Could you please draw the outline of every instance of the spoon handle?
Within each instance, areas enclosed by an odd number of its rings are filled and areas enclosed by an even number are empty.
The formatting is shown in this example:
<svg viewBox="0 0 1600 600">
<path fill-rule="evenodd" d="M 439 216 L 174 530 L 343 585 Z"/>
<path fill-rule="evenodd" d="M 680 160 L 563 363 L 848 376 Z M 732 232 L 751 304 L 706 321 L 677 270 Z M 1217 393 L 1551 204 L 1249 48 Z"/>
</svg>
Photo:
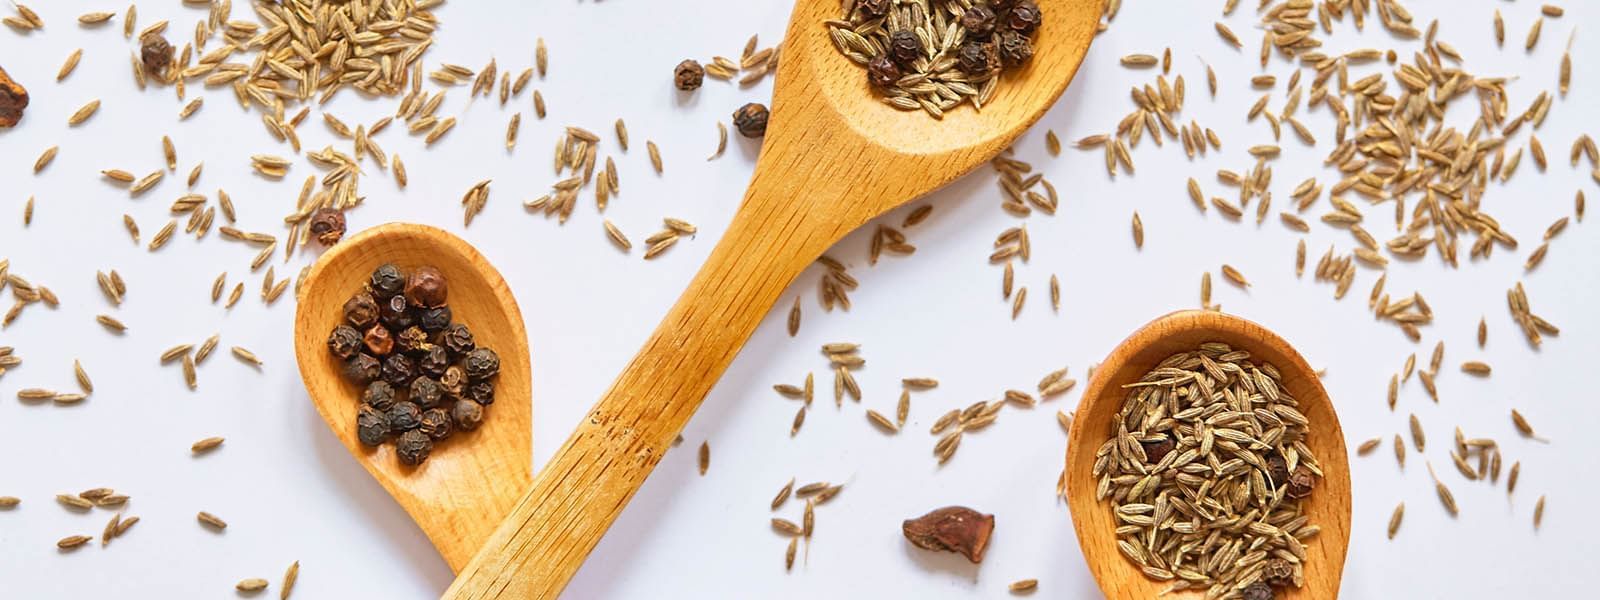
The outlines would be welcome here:
<svg viewBox="0 0 1600 600">
<path fill-rule="evenodd" d="M 803 190 L 759 167 L 743 206 L 695 278 L 640 351 L 549 462 L 537 474 L 532 485 L 443 596 L 450 599 L 555 599 L 626 505 L 788 284 L 847 228 L 844 223 L 805 209 L 814 190 Z"/>
</svg>

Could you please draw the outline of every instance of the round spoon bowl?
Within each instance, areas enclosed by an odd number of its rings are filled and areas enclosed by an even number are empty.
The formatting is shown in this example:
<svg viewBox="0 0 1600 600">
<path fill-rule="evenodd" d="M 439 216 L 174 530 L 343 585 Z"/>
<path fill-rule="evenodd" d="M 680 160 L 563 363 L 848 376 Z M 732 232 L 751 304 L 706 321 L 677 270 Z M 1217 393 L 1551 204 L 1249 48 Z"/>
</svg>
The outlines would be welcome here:
<svg viewBox="0 0 1600 600">
<path fill-rule="evenodd" d="M 1241 318 L 1210 311 L 1180 311 L 1160 317 L 1130 335 L 1095 369 L 1074 417 L 1066 453 L 1067 495 L 1076 534 L 1089 568 L 1107 599 L 1154 599 L 1172 583 L 1149 579 L 1119 552 L 1110 502 L 1096 500 L 1097 481 L 1092 472 L 1097 448 L 1113 433 L 1112 426 L 1127 394 L 1123 386 L 1135 382 L 1168 356 L 1193 350 L 1204 342 L 1223 342 L 1236 349 L 1250 351 L 1252 361 L 1274 365 L 1280 373 L 1280 387 L 1299 402 L 1299 409 L 1311 423 L 1307 443 L 1317 458 L 1324 474 L 1309 497 L 1302 501 L 1302 510 L 1321 531 L 1305 541 L 1304 586 L 1279 590 L 1278 599 L 1337 598 L 1349 539 L 1351 511 L 1350 482 L 1344 437 L 1332 405 L 1314 370 L 1286 341 L 1260 325 Z"/>
<path fill-rule="evenodd" d="M 531 481 L 531 394 L 529 354 L 522 316 L 504 280 L 482 255 L 461 239 L 439 229 L 414 224 L 392 223 L 368 229 L 335 245 L 316 261 L 299 290 L 295 329 L 295 350 L 300 373 L 312 402 L 338 440 L 411 516 L 453 569 L 460 570 L 493 531 Z M 413 468 L 399 462 L 392 442 L 375 448 L 362 445 L 356 437 L 356 416 L 363 388 L 342 377 L 342 363 L 327 347 L 328 334 L 343 321 L 343 303 L 364 288 L 373 269 L 390 262 L 407 271 L 426 264 L 438 268 L 446 277 L 453 322 L 465 324 L 473 333 L 477 346 L 493 349 L 501 358 L 494 403 L 485 407 L 485 419 L 477 431 L 457 431 L 436 446 L 426 462 Z"/>
</svg>

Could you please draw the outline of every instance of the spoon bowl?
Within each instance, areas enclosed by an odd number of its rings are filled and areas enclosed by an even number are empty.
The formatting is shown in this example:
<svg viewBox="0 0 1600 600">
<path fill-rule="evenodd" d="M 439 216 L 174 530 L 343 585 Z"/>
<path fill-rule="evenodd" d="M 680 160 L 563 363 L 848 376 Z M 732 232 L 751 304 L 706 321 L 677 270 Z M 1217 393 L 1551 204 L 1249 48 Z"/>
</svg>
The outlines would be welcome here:
<svg viewBox="0 0 1600 600">
<path fill-rule="evenodd" d="M 1304 586 L 1280 591 L 1278 598 L 1337 598 L 1349 540 L 1351 512 L 1350 482 L 1344 437 L 1332 404 L 1313 369 L 1285 340 L 1253 321 L 1216 312 L 1191 310 L 1167 314 L 1142 327 L 1117 346 L 1095 370 L 1075 412 L 1066 453 L 1067 496 L 1077 537 L 1089 568 L 1107 599 L 1142 600 L 1159 596 L 1171 583 L 1149 579 L 1119 552 L 1111 504 L 1096 499 L 1097 480 L 1092 472 L 1097 449 L 1113 432 L 1112 426 L 1125 398 L 1124 385 L 1135 382 L 1170 355 L 1193 350 L 1204 342 L 1220 342 L 1251 353 L 1251 361 L 1272 364 L 1280 373 L 1280 387 L 1299 402 L 1298 407 L 1312 425 L 1306 440 L 1325 474 L 1301 506 L 1310 523 L 1321 528 L 1320 533 L 1305 540 Z"/>
<path fill-rule="evenodd" d="M 307 275 L 299 291 L 294 338 L 297 362 L 308 393 L 322 418 L 349 452 L 411 516 L 455 572 L 464 566 L 515 503 L 531 480 L 531 399 L 529 355 L 523 321 L 506 283 L 478 252 L 462 240 L 440 229 L 413 224 L 389 223 L 362 232 L 339 243 L 320 257 Z M 486 407 L 484 422 L 475 432 L 458 431 L 435 447 L 430 457 L 416 468 L 400 464 L 392 442 L 375 448 L 362 445 L 356 437 L 356 415 L 363 389 L 342 377 L 342 363 L 327 348 L 329 333 L 343 321 L 343 304 L 364 286 L 373 270 L 386 262 L 406 270 L 430 264 L 445 274 L 453 321 L 468 325 L 478 346 L 492 348 L 501 358 L 494 403 Z"/>
<path fill-rule="evenodd" d="M 902 111 L 886 105 L 868 85 L 866 71 L 837 50 L 823 21 L 840 17 L 839 0 L 797 0 L 784 41 L 761 153 L 740 209 L 700 271 L 640 351 L 540 473 L 524 497 L 445 594 L 445 598 L 550 599 L 558 595 L 679 434 L 706 395 L 790 283 L 834 243 L 875 217 L 951 182 L 999 154 L 1053 105 L 1075 74 L 1095 34 L 1102 1 L 1045 1 L 1031 64 L 1007 73 L 981 112 L 968 105 L 953 107 L 939 121 L 924 112 Z"/>
</svg>

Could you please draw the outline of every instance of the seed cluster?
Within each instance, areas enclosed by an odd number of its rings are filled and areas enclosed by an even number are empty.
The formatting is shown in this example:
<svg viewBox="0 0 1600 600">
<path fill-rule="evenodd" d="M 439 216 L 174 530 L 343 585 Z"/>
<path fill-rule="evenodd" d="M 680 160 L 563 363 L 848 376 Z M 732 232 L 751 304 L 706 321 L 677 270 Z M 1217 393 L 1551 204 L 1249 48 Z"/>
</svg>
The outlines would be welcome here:
<svg viewBox="0 0 1600 600">
<path fill-rule="evenodd" d="M 1003 70 L 1023 67 L 1034 54 L 1032 38 L 1043 19 L 1039 7 L 1032 0 L 922 0 L 895 3 L 890 0 L 863 0 L 844 4 L 847 10 L 842 19 L 824 21 L 837 50 L 866 70 L 867 81 L 887 105 L 904 110 L 923 110 L 936 119 L 966 101 L 979 109 L 992 98 Z"/>
<path fill-rule="evenodd" d="M 1232 590 L 1243 590 L 1246 598 L 1272 598 L 1272 588 L 1300 587 L 1306 551 L 1302 541 L 1320 531 L 1301 510 L 1301 501 L 1311 494 L 1322 472 L 1306 441 L 1311 426 L 1294 398 L 1279 387 L 1279 374 L 1271 364 L 1252 363 L 1250 353 L 1213 342 L 1167 358 L 1127 388 L 1129 393 L 1111 428 L 1111 437 L 1097 449 L 1093 473 L 1098 480 L 1096 499 L 1108 500 L 1117 524 L 1118 550 L 1150 579 L 1174 582 L 1168 590 L 1206 589 L 1209 597 L 1224 597 Z"/>
<path fill-rule="evenodd" d="M 343 307 L 343 320 L 332 332 L 327 343 L 332 354 L 343 362 L 343 374 L 352 384 L 363 387 L 357 412 L 357 439 L 369 447 L 393 441 L 398 458 L 404 465 L 418 466 L 428 459 L 436 443 L 449 438 L 455 430 L 474 431 L 482 424 L 487 406 L 493 403 L 500 359 L 492 349 L 477 345 L 471 331 L 463 323 L 453 322 L 445 276 L 436 267 L 422 266 L 407 273 L 390 263 L 377 267 L 366 283 Z"/>
</svg>

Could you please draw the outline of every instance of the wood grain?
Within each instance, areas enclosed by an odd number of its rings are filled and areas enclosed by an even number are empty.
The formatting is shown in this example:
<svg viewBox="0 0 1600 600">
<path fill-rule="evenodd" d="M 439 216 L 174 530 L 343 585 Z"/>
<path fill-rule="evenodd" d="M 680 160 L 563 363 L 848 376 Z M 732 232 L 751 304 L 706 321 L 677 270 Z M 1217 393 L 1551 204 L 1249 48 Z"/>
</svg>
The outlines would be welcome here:
<svg viewBox="0 0 1600 600">
<path fill-rule="evenodd" d="M 691 284 L 641 350 L 535 480 L 532 488 L 444 595 L 453 599 L 548 599 L 556 597 L 620 513 L 787 285 L 833 243 L 874 217 L 951 182 L 999 153 L 1050 107 L 1072 79 L 1094 34 L 1102 2 L 1047 2 L 1032 64 L 1010 75 L 982 113 L 963 106 L 937 122 L 922 112 L 903 112 L 883 104 L 869 87 L 863 70 L 836 52 L 821 21 L 838 16 L 838 0 L 799 0 L 785 39 L 766 136 L 750 187 L 733 222 Z"/>
<path fill-rule="evenodd" d="M 1211 311 L 1180 311 L 1160 317 L 1127 337 L 1096 369 L 1075 412 L 1066 454 L 1067 496 L 1075 531 L 1089 568 L 1107 599 L 1143 600 L 1155 597 L 1171 583 L 1148 579 L 1119 553 L 1114 532 L 1116 526 L 1109 503 L 1096 500 L 1096 481 L 1092 472 L 1096 449 L 1112 434 L 1112 425 L 1126 395 L 1123 385 L 1134 382 L 1170 355 L 1195 349 L 1203 342 L 1219 341 L 1251 352 L 1253 361 L 1271 363 L 1281 372 L 1280 385 L 1300 403 L 1299 408 L 1312 425 L 1307 442 L 1321 463 L 1324 475 L 1303 506 L 1311 524 L 1321 527 L 1321 533 L 1307 540 L 1304 587 L 1278 594 L 1279 599 L 1337 598 L 1350 534 L 1351 508 L 1350 481 L 1344 437 L 1335 410 L 1313 369 L 1285 340 L 1261 326 L 1245 319 Z M 1174 597 L 1201 597 L 1199 591 Z"/>
<path fill-rule="evenodd" d="M 318 259 L 302 285 L 298 299 L 295 328 L 296 359 L 308 393 L 327 425 L 356 459 L 414 519 L 453 570 L 459 571 L 492 533 L 531 481 L 531 382 L 527 338 L 518 306 L 501 276 L 473 247 L 447 232 L 427 226 L 393 223 L 371 228 L 339 243 Z M 355 419 L 362 389 L 341 377 L 341 362 L 328 351 L 326 341 L 332 329 L 341 322 L 343 303 L 363 287 L 373 269 L 389 261 L 404 269 L 430 264 L 446 275 L 453 320 L 468 325 L 478 345 L 494 349 L 501 358 L 501 371 L 496 380 L 496 401 L 486 409 L 484 423 L 476 432 L 458 432 L 436 446 L 430 458 L 417 468 L 406 467 L 398 461 L 392 443 L 373 449 L 357 441 Z"/>
</svg>

